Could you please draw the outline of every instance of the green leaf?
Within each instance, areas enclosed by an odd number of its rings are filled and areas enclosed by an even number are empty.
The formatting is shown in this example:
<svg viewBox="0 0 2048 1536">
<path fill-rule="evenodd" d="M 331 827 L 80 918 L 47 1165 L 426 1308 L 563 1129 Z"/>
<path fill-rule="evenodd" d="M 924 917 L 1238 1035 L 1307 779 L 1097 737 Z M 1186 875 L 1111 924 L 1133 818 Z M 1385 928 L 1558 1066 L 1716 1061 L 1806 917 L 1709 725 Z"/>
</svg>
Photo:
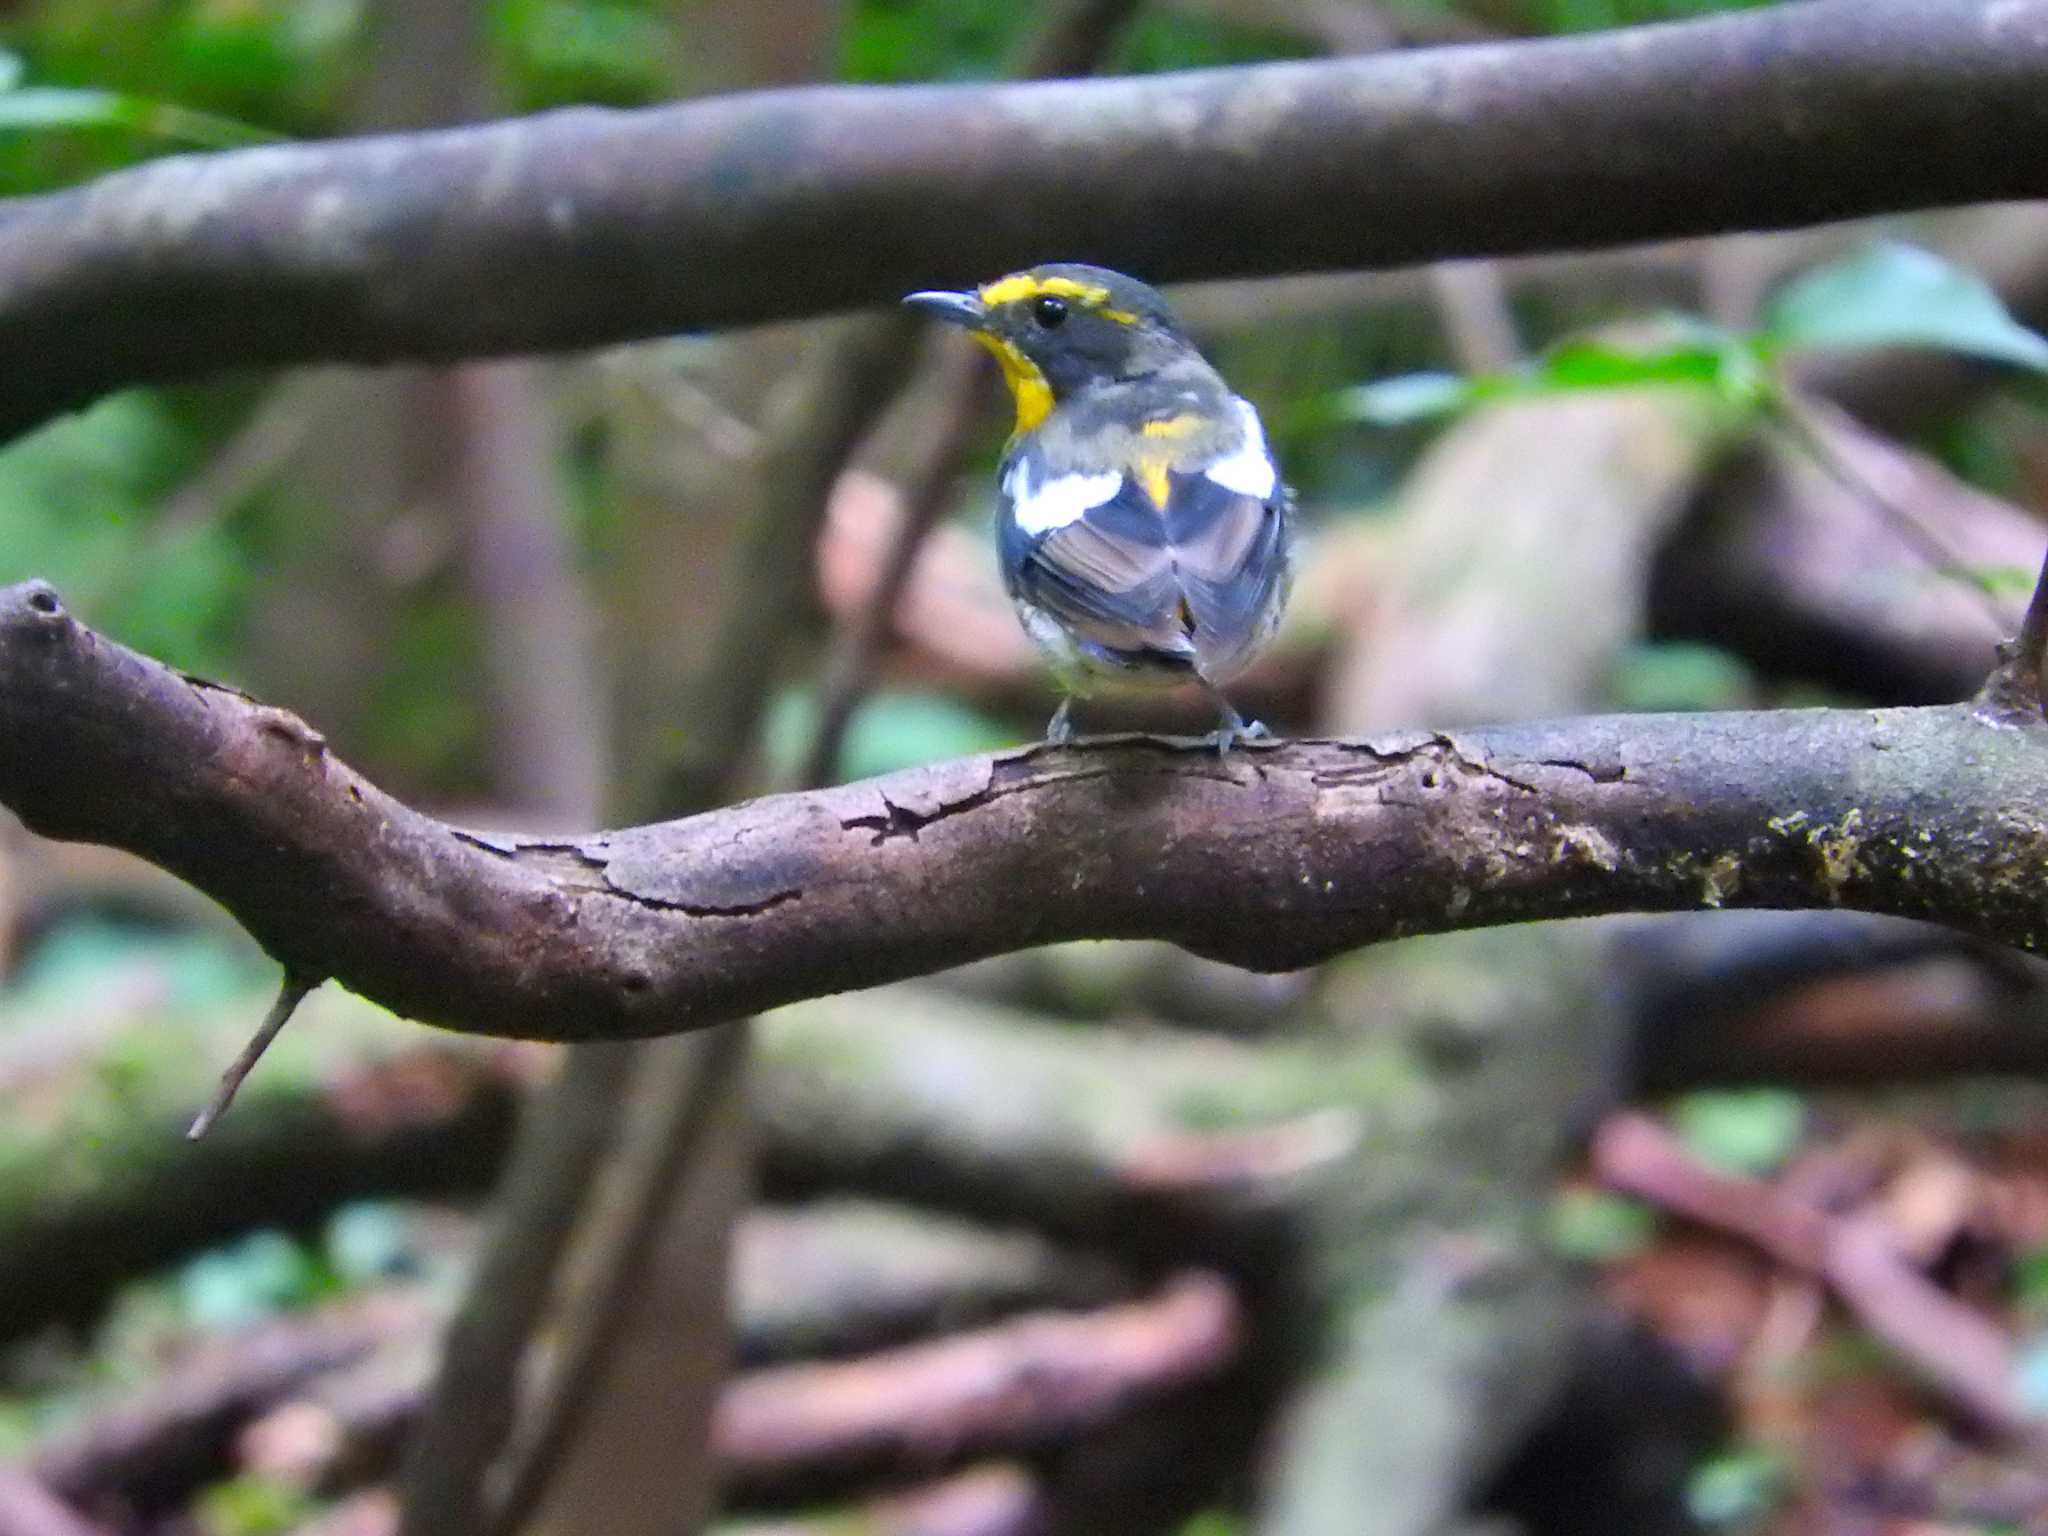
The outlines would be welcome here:
<svg viewBox="0 0 2048 1536">
<path fill-rule="evenodd" d="M 2019 1299 L 2026 1303 L 2037 1306 L 2048 1303 L 2048 1245 L 2040 1245 L 2029 1249 L 2019 1256 L 2015 1266 L 2015 1283 Z"/>
<path fill-rule="evenodd" d="M 1928 251 L 1898 242 L 1879 242 L 1848 258 L 1802 276 L 1782 289 L 1769 306 L 1762 338 L 1773 347 L 1865 347 L 1913 345 L 1934 347 L 2048 372 L 2048 340 L 2017 322 L 1992 289 L 1979 277 Z"/>
<path fill-rule="evenodd" d="M 1146 6 L 1128 28 L 1112 72 L 1120 75 L 1209 68 L 1309 56 L 1315 51 L 1305 38 L 1284 29 L 1247 26 L 1182 10 Z"/>
<path fill-rule="evenodd" d="M 1804 1130 L 1805 1104 L 1798 1094 L 1776 1088 L 1689 1094 L 1675 1105 L 1675 1120 L 1679 1134 L 1692 1152 L 1722 1170 L 1743 1175 L 1763 1175 L 1776 1170 L 1789 1158 Z"/>
<path fill-rule="evenodd" d="M 262 971 L 251 969 L 249 954 L 204 931 L 162 932 L 84 913 L 58 922 L 29 949 L 19 972 L 0 992 L 0 1028 L 54 1005 L 62 1007 L 105 987 L 110 975 L 148 973 L 166 1008 L 211 1007 L 244 1000 Z"/>
<path fill-rule="evenodd" d="M 1663 641 L 1635 644 L 1620 657 L 1608 684 L 1615 706 L 1625 712 L 1669 712 L 1742 708 L 1754 703 L 1753 675 L 1738 657 L 1716 647 L 1689 642 Z"/>
<path fill-rule="evenodd" d="M 1736 406 L 1755 406 L 1764 396 L 1768 376 L 1752 341 L 1685 314 L 1662 314 L 1622 331 L 1565 340 L 1548 349 L 1529 374 L 1530 388 L 1562 390 L 1670 386 L 1707 387 Z"/>
<path fill-rule="evenodd" d="M 1336 396 L 1330 411 L 1331 419 L 1388 428 L 1411 426 L 1450 415 L 1472 404 L 1477 394 L 1474 383 L 1456 375 L 1438 372 L 1415 372 L 1345 389 Z"/>
<path fill-rule="evenodd" d="M 2007 565 L 1955 565 L 1943 568 L 1946 573 L 1977 588 L 1990 597 L 2024 597 L 2032 590 L 2038 574 L 2023 567 Z"/>
<path fill-rule="evenodd" d="M 203 461 L 204 441 L 181 421 L 162 395 L 132 390 L 57 420 L 0 448 L 0 585 L 32 576 L 48 577 L 94 623 L 180 667 L 207 673 L 233 669 L 232 632 L 250 577 L 250 555 L 225 521 L 202 523 L 165 537 L 156 522 L 164 500 Z"/>
<path fill-rule="evenodd" d="M 1544 354 L 1534 378 L 1553 388 L 1581 389 L 1676 383 L 1714 385 L 1723 370 L 1723 346 L 1687 341 L 1641 347 L 1618 345 L 1592 337 L 1563 341 Z"/>
<path fill-rule="evenodd" d="M 2048 1337 L 2037 1335 L 2027 1341 L 2021 1350 L 2015 1368 L 2016 1386 L 2022 1407 L 2029 1416 L 2038 1419 L 2048 1416 Z"/>
<path fill-rule="evenodd" d="M 133 126 L 127 99 L 113 92 L 70 88 L 42 87 L 11 89 L 0 101 L 0 130 L 25 130 L 78 127 Z"/>
<path fill-rule="evenodd" d="M 340 1280 L 360 1287 L 410 1271 L 415 1261 L 412 1229 L 400 1207 L 380 1200 L 351 1203 L 336 1211 L 327 1224 L 324 1246 L 328 1263 Z"/>
<path fill-rule="evenodd" d="M 1307 431 L 1345 421 L 1395 429 L 1435 420 L 1484 402 L 1572 391 L 1665 386 L 1707 387 L 1736 405 L 1753 406 L 1764 398 L 1767 375 L 1753 345 L 1747 340 L 1685 315 L 1660 315 L 1624 333 L 1572 338 L 1557 343 L 1524 370 L 1465 378 L 1441 372 L 1408 373 L 1347 389 L 1323 400 L 1298 424 Z"/>
<path fill-rule="evenodd" d="M 623 106 L 642 105 L 675 93 L 671 61 L 672 19 L 640 0 L 508 0 L 496 8 L 495 26 L 510 63 L 515 92 L 520 104 L 530 109 L 586 102 Z"/>
<path fill-rule="evenodd" d="M 1588 1263 L 1611 1261 L 1629 1256 L 1646 1249 L 1656 1232 L 1655 1214 L 1640 1202 L 1624 1196 L 1581 1186 L 1567 1187 L 1551 1204 L 1547 1226 L 1551 1248 L 1567 1257 Z"/>
<path fill-rule="evenodd" d="M 316 1510 L 307 1492 L 275 1477 L 249 1472 L 207 1487 L 198 1495 L 194 1512 L 202 1536 L 280 1536 L 306 1522 Z"/>
<path fill-rule="evenodd" d="M 0 94 L 0 133 L 76 129 L 120 128 L 164 140 L 206 148 L 232 148 L 279 141 L 279 135 L 235 120 L 111 91 L 60 87 L 13 88 Z"/>
<path fill-rule="evenodd" d="M 1692 1517 L 1708 1528 L 1746 1525 L 1771 1511 L 1783 1499 L 1786 1489 L 1786 1470 L 1780 1458 L 1765 1450 L 1745 1450 L 1712 1458 L 1695 1469 L 1688 1481 L 1685 1500 Z"/>
<path fill-rule="evenodd" d="M 906 693 L 879 693 L 862 706 L 850 724 L 842 757 L 842 768 L 849 779 L 863 779 L 928 762 L 993 750 L 1014 743 L 1017 734 L 944 694 Z"/>
<path fill-rule="evenodd" d="M 278 1231 L 255 1232 L 232 1246 L 210 1251 L 189 1262 L 177 1275 L 178 1293 L 188 1315 L 202 1326 L 219 1329 L 236 1328 L 315 1299 L 331 1288 L 331 1282 L 314 1258 L 298 1243 Z"/>
<path fill-rule="evenodd" d="M 854 81 L 876 83 L 986 78 L 998 72 L 1028 25 L 1028 9 L 1002 0 L 861 0 L 847 8 L 842 30 L 842 78 Z"/>
<path fill-rule="evenodd" d="M 840 769 L 846 780 L 863 779 L 937 760 L 968 755 L 1014 744 L 1017 734 L 947 696 L 917 692 L 884 692 L 873 695 L 852 715 L 842 747 Z M 770 710 L 765 727 L 766 756 L 784 774 L 792 773 L 808 752 L 817 721 L 817 700 L 808 690 L 792 690 L 779 697 Z"/>
</svg>

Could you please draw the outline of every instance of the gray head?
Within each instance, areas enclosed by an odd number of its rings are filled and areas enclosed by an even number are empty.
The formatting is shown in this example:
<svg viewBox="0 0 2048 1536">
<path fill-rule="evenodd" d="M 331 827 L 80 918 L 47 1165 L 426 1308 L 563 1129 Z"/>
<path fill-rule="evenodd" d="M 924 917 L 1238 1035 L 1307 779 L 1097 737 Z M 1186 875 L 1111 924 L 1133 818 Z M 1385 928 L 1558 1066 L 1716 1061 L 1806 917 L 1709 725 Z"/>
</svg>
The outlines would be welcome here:
<svg viewBox="0 0 2048 1536">
<path fill-rule="evenodd" d="M 1020 420 L 1049 410 L 1052 403 L 1091 381 L 1140 377 L 1194 351 L 1160 294 L 1145 283 L 1103 267 L 1055 262 L 1005 276 L 965 292 L 925 291 L 906 296 L 905 304 L 967 329 L 996 355 L 1018 403 Z M 1048 394 L 1041 407 L 1032 398 L 1034 390 Z"/>
</svg>

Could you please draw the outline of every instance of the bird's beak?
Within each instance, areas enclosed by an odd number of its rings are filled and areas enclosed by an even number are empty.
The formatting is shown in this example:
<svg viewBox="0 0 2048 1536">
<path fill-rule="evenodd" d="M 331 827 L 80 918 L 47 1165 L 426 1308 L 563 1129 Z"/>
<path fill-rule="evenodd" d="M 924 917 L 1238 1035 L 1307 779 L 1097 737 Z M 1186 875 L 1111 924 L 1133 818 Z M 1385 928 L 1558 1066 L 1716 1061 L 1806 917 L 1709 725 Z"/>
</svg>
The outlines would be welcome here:
<svg viewBox="0 0 2048 1536">
<path fill-rule="evenodd" d="M 987 309 L 977 293 L 940 290 L 929 290 L 910 293 L 901 301 L 906 305 L 947 323 L 973 330 L 981 329 L 987 318 Z"/>
</svg>

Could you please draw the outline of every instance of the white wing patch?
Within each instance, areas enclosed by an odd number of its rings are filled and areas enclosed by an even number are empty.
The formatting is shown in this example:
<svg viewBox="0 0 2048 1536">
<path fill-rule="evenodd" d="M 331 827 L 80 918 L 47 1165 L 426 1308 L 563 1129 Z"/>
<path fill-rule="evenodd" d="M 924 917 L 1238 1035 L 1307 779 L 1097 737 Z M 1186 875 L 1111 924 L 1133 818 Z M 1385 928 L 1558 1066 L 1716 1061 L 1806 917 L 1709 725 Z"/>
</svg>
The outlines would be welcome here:
<svg viewBox="0 0 2048 1536">
<path fill-rule="evenodd" d="M 1277 487 L 1277 470 L 1267 447 L 1261 424 L 1255 409 L 1240 397 L 1233 401 L 1244 432 L 1243 441 L 1237 449 L 1207 466 L 1204 472 L 1206 477 L 1229 490 L 1262 501 L 1269 500 Z"/>
<path fill-rule="evenodd" d="M 1024 533 L 1034 536 L 1070 524 L 1090 510 L 1112 499 L 1122 487 L 1123 476 L 1115 473 L 1057 475 L 1039 487 L 1032 483 L 1030 462 L 1021 458 L 1006 475 L 1002 488 L 1010 500 L 1015 521 Z"/>
</svg>

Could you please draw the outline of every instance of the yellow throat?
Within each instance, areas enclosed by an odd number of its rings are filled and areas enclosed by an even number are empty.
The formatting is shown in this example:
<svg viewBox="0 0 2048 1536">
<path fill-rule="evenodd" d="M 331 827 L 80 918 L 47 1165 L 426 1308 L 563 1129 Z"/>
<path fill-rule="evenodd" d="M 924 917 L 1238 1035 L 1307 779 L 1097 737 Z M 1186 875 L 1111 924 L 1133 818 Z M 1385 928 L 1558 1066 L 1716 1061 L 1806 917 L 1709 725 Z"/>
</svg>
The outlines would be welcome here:
<svg viewBox="0 0 2048 1536">
<path fill-rule="evenodd" d="M 1014 345 L 1003 339 L 984 331 L 970 333 L 996 357 L 1015 406 L 1016 420 L 1012 436 L 1021 435 L 1035 429 L 1050 413 L 1053 406 L 1052 391 L 1042 372 Z"/>
</svg>

